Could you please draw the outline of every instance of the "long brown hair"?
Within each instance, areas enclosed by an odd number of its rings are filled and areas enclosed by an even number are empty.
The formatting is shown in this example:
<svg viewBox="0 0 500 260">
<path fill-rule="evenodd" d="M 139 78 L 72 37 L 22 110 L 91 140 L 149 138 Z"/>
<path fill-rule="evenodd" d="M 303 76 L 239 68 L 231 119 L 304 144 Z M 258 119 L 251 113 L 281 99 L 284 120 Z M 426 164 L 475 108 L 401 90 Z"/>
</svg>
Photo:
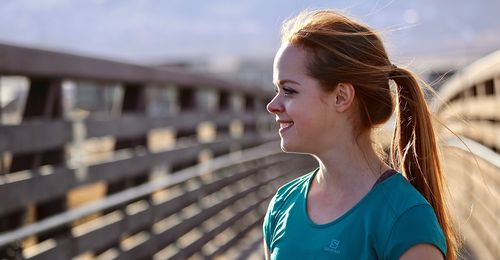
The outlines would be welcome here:
<svg viewBox="0 0 500 260">
<path fill-rule="evenodd" d="M 407 69 L 393 66 L 378 33 L 369 27 L 333 10 L 321 10 L 317 11 L 305 11 L 284 24 L 281 41 L 302 47 L 311 54 L 306 65 L 308 74 L 319 81 L 325 91 L 332 91 L 340 82 L 348 82 L 354 85 L 359 106 L 359 117 L 358 128 L 360 132 L 371 129 L 388 121 L 395 110 L 397 119 L 391 146 L 390 164 L 393 168 L 401 171 L 415 188 L 426 198 L 433 208 L 445 235 L 448 249 L 447 259 L 456 259 L 459 240 L 450 220 L 445 198 L 443 174 L 440 164 L 439 153 L 430 113 L 416 76 Z M 389 80 L 394 80 L 396 87 L 395 99 L 391 93 Z"/>
</svg>

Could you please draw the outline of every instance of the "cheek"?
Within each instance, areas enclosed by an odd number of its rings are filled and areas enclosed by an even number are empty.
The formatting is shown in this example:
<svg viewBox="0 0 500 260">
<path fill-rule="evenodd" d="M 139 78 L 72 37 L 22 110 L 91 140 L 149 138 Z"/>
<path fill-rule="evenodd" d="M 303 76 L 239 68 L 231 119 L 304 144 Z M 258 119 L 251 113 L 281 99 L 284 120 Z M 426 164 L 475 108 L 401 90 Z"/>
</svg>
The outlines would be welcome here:
<svg viewBox="0 0 500 260">
<path fill-rule="evenodd" d="M 300 130 L 305 131 L 311 135 L 320 135 L 324 133 L 332 133 L 336 127 L 336 123 L 333 117 L 333 115 L 329 114 L 324 111 L 318 110 L 320 111 L 308 111 L 308 113 L 304 113 L 301 119 L 301 125 Z"/>
<path fill-rule="evenodd" d="M 314 114 L 310 113 L 303 113 L 295 119 L 294 120 L 296 126 L 296 130 L 299 135 L 308 136 L 316 136 L 319 131 L 323 131 L 325 129 L 325 125 L 321 118 L 314 116 Z"/>
</svg>

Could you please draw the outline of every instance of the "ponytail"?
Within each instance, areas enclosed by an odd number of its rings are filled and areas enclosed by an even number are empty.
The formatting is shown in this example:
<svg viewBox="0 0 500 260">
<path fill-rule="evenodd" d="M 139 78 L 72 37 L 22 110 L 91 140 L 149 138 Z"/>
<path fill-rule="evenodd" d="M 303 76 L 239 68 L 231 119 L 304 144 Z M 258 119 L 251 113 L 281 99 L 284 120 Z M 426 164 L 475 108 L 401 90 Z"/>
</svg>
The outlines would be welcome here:
<svg viewBox="0 0 500 260">
<path fill-rule="evenodd" d="M 456 259 L 459 242 L 458 236 L 452 225 L 449 215 L 445 197 L 443 173 L 440 163 L 437 142 L 431 119 L 431 114 L 424 98 L 424 94 L 417 81 L 415 76 L 408 70 L 394 66 L 392 72 L 388 75 L 396 84 L 397 94 L 396 102 L 397 120 L 395 129 L 393 133 L 391 148 L 391 164 L 396 169 L 400 169 L 410 182 L 427 200 L 433 208 L 444 233 L 448 247 L 446 259 Z"/>
</svg>

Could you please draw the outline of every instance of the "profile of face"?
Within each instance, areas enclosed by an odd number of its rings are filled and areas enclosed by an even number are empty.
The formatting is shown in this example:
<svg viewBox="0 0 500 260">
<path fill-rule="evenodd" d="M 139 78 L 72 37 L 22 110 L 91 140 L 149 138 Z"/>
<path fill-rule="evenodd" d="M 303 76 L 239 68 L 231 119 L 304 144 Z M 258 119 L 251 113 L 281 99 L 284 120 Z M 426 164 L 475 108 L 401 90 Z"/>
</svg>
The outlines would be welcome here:
<svg viewBox="0 0 500 260">
<path fill-rule="evenodd" d="M 343 87 L 327 92 L 322 89 L 319 82 L 307 74 L 306 65 L 307 51 L 302 48 L 287 44 L 283 44 L 275 56 L 273 74 L 273 79 L 277 95 L 267 104 L 267 109 L 270 113 L 274 114 L 279 125 L 279 134 L 281 138 L 282 151 L 313 154 L 319 154 L 335 145 L 336 141 L 343 136 L 342 131 L 346 120 L 342 112 L 345 112 L 352 102 L 347 95 L 355 95 L 344 91 L 354 91 Z M 342 92 L 347 99 L 342 99 Z M 349 103 L 346 108 L 346 100 Z"/>
</svg>

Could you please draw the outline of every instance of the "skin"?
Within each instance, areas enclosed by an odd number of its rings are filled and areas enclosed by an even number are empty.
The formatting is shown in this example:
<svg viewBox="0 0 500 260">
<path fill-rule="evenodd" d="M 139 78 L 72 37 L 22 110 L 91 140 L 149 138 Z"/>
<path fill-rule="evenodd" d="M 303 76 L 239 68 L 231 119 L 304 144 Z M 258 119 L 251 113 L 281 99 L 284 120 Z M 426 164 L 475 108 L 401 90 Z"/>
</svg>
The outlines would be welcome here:
<svg viewBox="0 0 500 260">
<path fill-rule="evenodd" d="M 319 224 L 328 223 L 339 217 L 351 208 L 369 192 L 380 175 L 390 167 L 381 160 L 373 149 L 370 131 L 366 131 L 358 136 L 355 133 L 355 124 L 358 113 L 355 89 L 351 83 L 339 83 L 333 91 L 325 92 L 320 86 L 319 82 L 307 74 L 305 65 L 307 53 L 304 49 L 287 44 L 283 44 L 276 54 L 274 63 L 273 78 L 276 88 L 276 95 L 267 106 L 267 110 L 274 115 L 280 125 L 281 149 L 286 152 L 311 154 L 318 160 L 320 168 L 311 184 L 307 200 L 307 212 L 312 221 Z M 440 251 L 432 245 L 420 244 L 411 248 L 403 255 L 401 259 L 413 259 L 417 256 L 421 259 L 443 259 Z M 270 259 L 268 247 L 265 245 L 266 259 Z"/>
</svg>

